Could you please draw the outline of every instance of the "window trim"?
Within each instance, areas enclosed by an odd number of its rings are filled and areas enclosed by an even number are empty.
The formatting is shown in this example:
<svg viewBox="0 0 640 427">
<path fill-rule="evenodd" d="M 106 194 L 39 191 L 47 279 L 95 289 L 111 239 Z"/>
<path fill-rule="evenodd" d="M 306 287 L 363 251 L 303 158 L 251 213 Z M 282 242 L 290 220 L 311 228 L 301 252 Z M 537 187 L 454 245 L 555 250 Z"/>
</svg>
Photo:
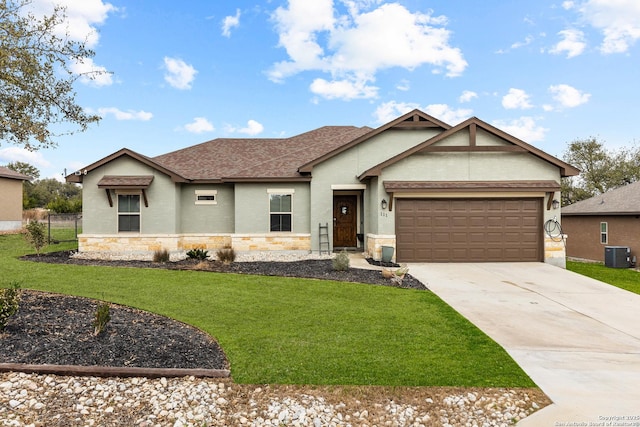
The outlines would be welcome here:
<svg viewBox="0 0 640 427">
<path fill-rule="evenodd" d="M 268 215 L 268 228 L 270 233 L 290 233 L 294 231 L 294 199 L 295 189 L 290 188 L 280 189 L 268 188 L 267 191 L 268 196 L 267 200 L 269 217 Z M 291 206 L 289 212 L 271 212 L 271 195 L 291 196 Z M 271 221 L 272 215 L 290 215 L 290 223 L 291 225 L 290 230 L 271 230 Z"/>
<path fill-rule="evenodd" d="M 140 233 L 142 228 L 142 196 L 141 191 L 116 191 L 116 196 L 117 204 L 116 208 L 117 218 L 117 225 L 116 223 L 118 233 Z M 139 209 L 138 212 L 120 212 L 120 196 L 138 196 L 138 205 Z M 138 222 L 139 226 L 137 231 L 127 230 L 120 230 L 120 215 L 128 215 L 132 216 L 132 214 L 135 215 L 136 213 L 139 219 Z"/>
<path fill-rule="evenodd" d="M 217 196 L 217 190 L 195 190 L 195 205 L 218 205 Z M 201 199 L 199 198 L 201 197 L 205 198 L 209 197 L 213 197 L 213 200 Z"/>
<path fill-rule="evenodd" d="M 608 236 L 609 232 L 608 227 L 608 222 L 600 222 L 600 243 L 603 244 L 608 244 Z"/>
</svg>

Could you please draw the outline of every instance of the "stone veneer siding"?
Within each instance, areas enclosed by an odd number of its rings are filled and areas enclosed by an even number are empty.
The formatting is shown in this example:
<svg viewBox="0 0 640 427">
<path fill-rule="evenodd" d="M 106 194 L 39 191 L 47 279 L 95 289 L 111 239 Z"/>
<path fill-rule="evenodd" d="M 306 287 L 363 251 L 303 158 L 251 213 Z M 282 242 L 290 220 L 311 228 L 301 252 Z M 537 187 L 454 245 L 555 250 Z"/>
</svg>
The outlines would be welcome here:
<svg viewBox="0 0 640 427">
<path fill-rule="evenodd" d="M 171 253 L 181 253 L 193 249 L 200 248 L 210 251 L 214 251 L 226 247 L 232 247 L 236 252 L 253 251 L 300 251 L 311 252 L 311 236 L 307 234 L 292 234 L 260 235 L 256 234 L 246 235 L 222 234 L 152 235 L 79 235 L 78 249 L 83 254 L 97 253 L 104 254 L 111 253 L 120 255 L 125 254 L 138 255 L 145 258 L 157 250 L 167 250 Z"/>
<path fill-rule="evenodd" d="M 373 260 L 380 261 L 382 258 L 382 246 L 390 246 L 394 248 L 394 254 L 393 252 L 392 262 L 395 262 L 396 258 L 396 253 L 395 249 L 396 245 L 396 235 L 384 235 L 366 234 L 366 246 L 368 254 Z"/>
<path fill-rule="evenodd" d="M 551 238 L 545 235 L 544 244 L 544 262 L 548 264 L 554 265 L 562 268 L 566 268 L 566 245 L 567 235 L 563 235 L 561 239 L 558 235 L 558 237 Z"/>
</svg>

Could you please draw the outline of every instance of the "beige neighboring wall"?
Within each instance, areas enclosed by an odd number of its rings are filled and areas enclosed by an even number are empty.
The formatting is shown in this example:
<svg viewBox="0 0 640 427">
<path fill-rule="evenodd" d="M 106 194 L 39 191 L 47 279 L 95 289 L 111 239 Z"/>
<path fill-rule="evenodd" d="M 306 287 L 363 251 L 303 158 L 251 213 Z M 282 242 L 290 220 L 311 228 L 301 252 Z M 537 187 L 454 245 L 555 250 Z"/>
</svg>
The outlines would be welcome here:
<svg viewBox="0 0 640 427">
<path fill-rule="evenodd" d="M 5 178 L 0 177 L 0 231 L 8 231 L 19 230 L 22 225 L 22 212 L 23 184 L 22 180 Z"/>
</svg>

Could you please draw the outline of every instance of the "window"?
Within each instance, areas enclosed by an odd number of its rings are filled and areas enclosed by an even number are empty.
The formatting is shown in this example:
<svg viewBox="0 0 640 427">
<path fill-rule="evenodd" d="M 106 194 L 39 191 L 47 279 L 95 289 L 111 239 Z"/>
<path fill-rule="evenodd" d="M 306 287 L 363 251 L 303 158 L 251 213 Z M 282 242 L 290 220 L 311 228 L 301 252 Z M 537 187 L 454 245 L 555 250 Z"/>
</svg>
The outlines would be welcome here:
<svg viewBox="0 0 640 427">
<path fill-rule="evenodd" d="M 196 205 L 213 205 L 217 204 L 217 190 L 195 190 L 196 197 L 195 202 Z"/>
<path fill-rule="evenodd" d="M 118 194 L 118 232 L 140 232 L 140 194 Z"/>
<path fill-rule="evenodd" d="M 269 193 L 270 211 L 270 231 L 292 231 L 292 194 Z"/>
<path fill-rule="evenodd" d="M 603 245 L 608 243 L 608 223 L 606 222 L 601 222 L 600 225 L 600 241 Z"/>
</svg>

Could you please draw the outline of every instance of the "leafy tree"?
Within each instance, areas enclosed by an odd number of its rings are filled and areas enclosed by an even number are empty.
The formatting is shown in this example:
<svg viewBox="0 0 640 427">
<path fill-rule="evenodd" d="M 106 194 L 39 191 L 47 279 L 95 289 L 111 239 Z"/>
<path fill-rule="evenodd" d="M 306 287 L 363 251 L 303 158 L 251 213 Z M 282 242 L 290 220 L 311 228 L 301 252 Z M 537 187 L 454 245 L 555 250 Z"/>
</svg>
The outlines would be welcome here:
<svg viewBox="0 0 640 427">
<path fill-rule="evenodd" d="M 595 196 L 617 187 L 640 180 L 640 147 L 625 147 L 615 151 L 608 150 L 594 136 L 587 139 L 570 142 L 563 158 L 567 162 L 581 170 L 580 176 L 564 178 L 562 183 L 563 205 L 566 205 Z"/>
<path fill-rule="evenodd" d="M 64 8 L 56 7 L 52 15 L 39 18 L 28 11 L 32 0 L 0 0 L 0 139 L 30 150 L 56 146 L 53 137 L 61 135 L 53 133 L 52 127 L 59 129 L 61 124 L 73 124 L 69 130 L 62 130 L 61 134 L 70 134 L 86 130 L 89 124 L 99 121 L 99 116 L 86 114 L 75 101 L 74 82 L 82 76 L 71 72 L 71 65 L 94 56 L 94 52 L 86 48 L 84 44 L 57 35 L 56 31 L 66 18 Z M 95 71 L 84 76 L 93 79 L 102 72 Z"/>
<path fill-rule="evenodd" d="M 11 162 L 6 165 L 6 167 L 14 171 L 25 175 L 30 177 L 34 180 L 39 179 L 40 175 L 40 171 L 34 166 L 28 163 L 16 161 L 17 162 Z"/>
</svg>

